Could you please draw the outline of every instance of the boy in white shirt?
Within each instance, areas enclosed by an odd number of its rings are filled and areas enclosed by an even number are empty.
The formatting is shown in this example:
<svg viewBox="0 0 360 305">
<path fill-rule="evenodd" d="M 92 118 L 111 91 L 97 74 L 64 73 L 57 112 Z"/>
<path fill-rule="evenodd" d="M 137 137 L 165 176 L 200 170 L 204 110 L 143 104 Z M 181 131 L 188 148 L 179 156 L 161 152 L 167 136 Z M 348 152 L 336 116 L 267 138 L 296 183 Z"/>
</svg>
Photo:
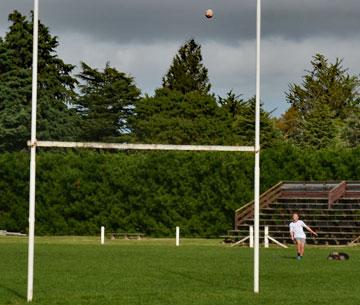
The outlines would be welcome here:
<svg viewBox="0 0 360 305">
<path fill-rule="evenodd" d="M 290 223 L 289 228 L 290 226 L 290 231 L 291 239 L 296 242 L 297 255 L 297 259 L 299 260 L 303 257 L 306 238 L 306 235 L 303 229 L 304 228 L 305 228 L 311 233 L 317 237 L 317 233 L 315 232 L 309 227 L 301 220 L 299 220 L 299 216 L 298 213 L 293 213 L 292 217 L 294 221 Z"/>
</svg>

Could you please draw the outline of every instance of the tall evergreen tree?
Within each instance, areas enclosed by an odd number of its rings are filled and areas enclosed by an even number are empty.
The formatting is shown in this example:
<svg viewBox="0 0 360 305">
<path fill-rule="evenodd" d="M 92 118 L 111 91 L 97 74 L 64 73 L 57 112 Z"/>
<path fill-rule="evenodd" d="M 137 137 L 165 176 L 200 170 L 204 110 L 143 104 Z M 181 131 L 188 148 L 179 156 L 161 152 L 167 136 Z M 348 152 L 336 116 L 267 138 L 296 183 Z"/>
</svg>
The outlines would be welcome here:
<svg viewBox="0 0 360 305">
<path fill-rule="evenodd" d="M 163 79 L 163 87 L 156 90 L 154 97 L 146 96 L 136 103 L 135 114 L 130 120 L 130 125 L 134 135 L 134 141 L 150 143 L 193 144 L 224 144 L 228 139 L 228 134 L 230 122 L 225 113 L 219 106 L 214 96 L 209 94 L 210 86 L 208 79 L 208 72 L 202 63 L 201 46 L 191 39 L 182 46 L 174 58 L 171 66 Z"/>
<path fill-rule="evenodd" d="M 346 138 L 341 135 L 345 127 L 346 119 L 358 106 L 360 102 L 359 86 L 360 82 L 358 76 L 352 76 L 347 73 L 347 70 L 342 67 L 342 61 L 338 59 L 333 63 L 329 63 L 324 55 L 316 54 L 311 62 L 312 68 L 303 78 L 302 84 L 291 84 L 286 95 L 288 101 L 291 105 L 291 116 L 294 119 L 291 124 L 291 132 L 287 134 L 289 139 L 302 146 L 311 146 L 318 148 L 334 145 L 344 145 Z M 286 124 L 281 126 L 286 128 Z"/>
<path fill-rule="evenodd" d="M 194 91 L 204 94 L 208 94 L 212 85 L 209 84 L 208 71 L 204 66 L 202 62 L 201 46 L 192 39 L 181 46 L 177 54 L 174 58 L 172 64 L 163 79 L 163 88 L 165 88 L 178 91 L 184 94 Z"/>
<path fill-rule="evenodd" d="M 298 129 L 294 136 L 296 140 L 301 146 L 305 147 L 316 148 L 314 149 L 324 148 L 335 144 L 335 140 L 337 135 L 336 129 L 335 112 L 331 110 L 328 105 L 324 105 L 320 106 L 318 105 L 312 109 L 306 117 L 306 119 L 299 122 L 300 126 L 298 126 Z"/>
<path fill-rule="evenodd" d="M 255 133 L 255 98 L 253 98 L 246 100 L 230 91 L 225 98 L 219 98 L 219 103 L 230 117 L 231 123 L 231 128 L 228 133 L 231 134 L 231 144 L 242 145 L 254 145 Z M 280 139 L 280 132 L 275 125 L 275 120 L 271 118 L 271 114 L 267 112 L 261 107 L 260 118 L 260 126 L 261 144 L 264 148 L 272 145 Z"/>
<path fill-rule="evenodd" d="M 343 139 L 347 146 L 351 147 L 355 147 L 360 145 L 360 107 L 356 107 L 352 112 L 348 114 L 347 118 L 344 121 L 344 125 L 345 125 L 342 132 L 341 137 Z"/>
<path fill-rule="evenodd" d="M 295 84 L 291 84 L 286 95 L 287 101 L 299 112 L 300 116 L 305 117 L 313 108 L 317 108 L 321 105 L 326 105 L 334 112 L 336 117 L 346 117 L 348 109 L 360 103 L 360 94 L 359 89 L 360 81 L 358 77 L 349 75 L 342 65 L 342 60 L 336 59 L 335 63 L 329 63 L 325 56 L 320 54 L 316 54 L 311 62 L 312 68 L 304 77 L 301 85 Z"/>
<path fill-rule="evenodd" d="M 224 110 L 233 118 L 234 118 L 240 114 L 241 109 L 243 106 L 245 102 L 241 95 L 236 95 L 231 89 L 231 91 L 227 93 L 226 97 L 224 98 L 220 96 L 218 97 L 218 101 L 223 110 Z"/>
<path fill-rule="evenodd" d="M 130 123 L 136 141 L 140 142 L 151 143 L 182 144 L 224 144 L 228 141 L 230 120 L 217 104 L 216 100 L 213 96 L 201 94 L 198 92 L 191 92 L 184 94 L 177 91 L 169 91 L 165 89 L 157 92 L 154 97 L 146 97 L 138 101 L 136 105 L 136 115 L 131 118 Z"/>
<path fill-rule="evenodd" d="M 4 38 L 0 40 L 0 150 L 17 150 L 26 147 L 26 142 L 30 137 L 31 84 L 32 78 L 32 32 L 33 26 L 32 22 L 15 10 L 9 15 L 10 27 Z M 40 22 L 39 28 L 38 110 L 38 138 L 45 140 L 73 139 L 77 133 L 77 117 L 75 112 L 71 107 L 75 96 L 74 89 L 77 82 L 71 75 L 74 66 L 66 64 L 57 56 L 56 51 L 58 44 L 57 38 L 51 35 L 48 28 Z"/>
<path fill-rule="evenodd" d="M 102 72 L 90 67 L 86 63 L 81 63 L 82 70 L 79 76 L 82 82 L 80 86 L 82 95 L 79 100 L 80 111 L 83 117 L 82 124 L 83 133 L 82 137 L 87 140 L 98 141 L 124 141 L 129 134 L 128 123 L 129 116 L 133 114 L 134 106 L 140 95 L 140 91 L 134 83 L 134 79 L 128 76 L 107 64 Z"/>
</svg>

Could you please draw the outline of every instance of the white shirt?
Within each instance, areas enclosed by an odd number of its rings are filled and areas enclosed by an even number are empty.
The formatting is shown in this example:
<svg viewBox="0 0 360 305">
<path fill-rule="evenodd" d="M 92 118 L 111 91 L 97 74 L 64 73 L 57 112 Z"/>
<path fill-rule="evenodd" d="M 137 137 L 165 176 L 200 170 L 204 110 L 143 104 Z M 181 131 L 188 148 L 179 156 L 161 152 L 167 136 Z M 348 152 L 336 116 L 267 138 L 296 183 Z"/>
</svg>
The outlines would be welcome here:
<svg viewBox="0 0 360 305">
<path fill-rule="evenodd" d="M 304 232 L 303 228 L 306 227 L 305 223 L 303 221 L 299 220 L 295 222 L 291 222 L 289 226 L 290 228 L 290 232 L 293 232 L 295 238 L 302 238 L 306 239 L 306 234 Z"/>
</svg>

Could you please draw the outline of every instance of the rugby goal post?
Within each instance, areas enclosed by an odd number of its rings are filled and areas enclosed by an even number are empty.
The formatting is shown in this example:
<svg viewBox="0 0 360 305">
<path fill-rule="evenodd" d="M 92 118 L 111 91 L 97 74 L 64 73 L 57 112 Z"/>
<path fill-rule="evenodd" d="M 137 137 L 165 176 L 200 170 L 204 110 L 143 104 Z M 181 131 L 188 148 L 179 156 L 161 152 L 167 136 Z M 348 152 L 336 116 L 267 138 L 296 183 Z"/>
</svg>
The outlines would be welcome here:
<svg viewBox="0 0 360 305">
<path fill-rule="evenodd" d="M 179 151 L 207 151 L 212 152 L 216 151 L 239 152 L 251 152 L 255 154 L 254 178 L 254 292 L 259 293 L 259 210 L 260 188 L 260 50 L 261 28 L 261 0 L 256 0 L 257 7 L 256 10 L 256 93 L 255 116 L 255 146 L 226 146 L 180 145 L 146 144 L 89 143 L 79 142 L 38 141 L 37 140 L 36 134 L 37 130 L 37 95 L 38 73 L 38 34 L 39 12 L 39 0 L 34 0 L 33 21 L 33 54 L 32 77 L 31 127 L 31 139 L 28 144 L 30 147 L 30 177 L 29 200 L 29 229 L 28 252 L 28 271 L 27 294 L 27 302 L 33 301 L 34 265 L 34 249 L 35 227 L 35 202 L 36 180 L 36 147 L 86 148 L 128 150 L 156 150 Z"/>
</svg>

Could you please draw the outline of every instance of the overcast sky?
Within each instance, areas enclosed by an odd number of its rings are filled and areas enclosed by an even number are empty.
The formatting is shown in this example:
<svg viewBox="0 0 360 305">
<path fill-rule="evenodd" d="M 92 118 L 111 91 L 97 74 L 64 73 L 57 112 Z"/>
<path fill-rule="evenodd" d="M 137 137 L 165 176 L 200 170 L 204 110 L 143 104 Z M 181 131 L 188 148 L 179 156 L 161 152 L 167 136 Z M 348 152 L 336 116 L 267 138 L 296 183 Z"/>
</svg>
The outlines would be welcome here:
<svg viewBox="0 0 360 305">
<path fill-rule="evenodd" d="M 134 76 L 137 83 L 144 93 L 152 93 L 155 88 L 160 86 L 162 78 L 179 46 L 187 39 L 194 38 L 202 44 L 204 61 L 208 69 L 213 92 L 222 96 L 232 88 L 236 93 L 249 97 L 255 94 L 255 26 L 256 0 L 64 0 L 40 0 L 40 18 L 60 40 L 58 54 L 68 63 L 78 65 L 81 60 L 95 67 L 102 68 L 107 61 L 119 69 Z M 291 82 L 299 82 L 313 55 L 318 52 L 325 54 L 332 62 L 336 57 L 344 58 L 344 66 L 349 68 L 350 73 L 358 74 L 360 70 L 360 0 L 263 0 L 262 59 L 262 100 L 267 110 L 277 109 L 274 114 L 279 115 L 288 108 L 284 93 Z M 12 10 L 16 9 L 27 15 L 32 8 L 32 0 L 0 0 L 0 33 L 2 37 L 8 28 L 7 16 Z M 204 11 L 208 8 L 212 8 L 216 16 L 208 21 L 204 16 Z"/>
</svg>

